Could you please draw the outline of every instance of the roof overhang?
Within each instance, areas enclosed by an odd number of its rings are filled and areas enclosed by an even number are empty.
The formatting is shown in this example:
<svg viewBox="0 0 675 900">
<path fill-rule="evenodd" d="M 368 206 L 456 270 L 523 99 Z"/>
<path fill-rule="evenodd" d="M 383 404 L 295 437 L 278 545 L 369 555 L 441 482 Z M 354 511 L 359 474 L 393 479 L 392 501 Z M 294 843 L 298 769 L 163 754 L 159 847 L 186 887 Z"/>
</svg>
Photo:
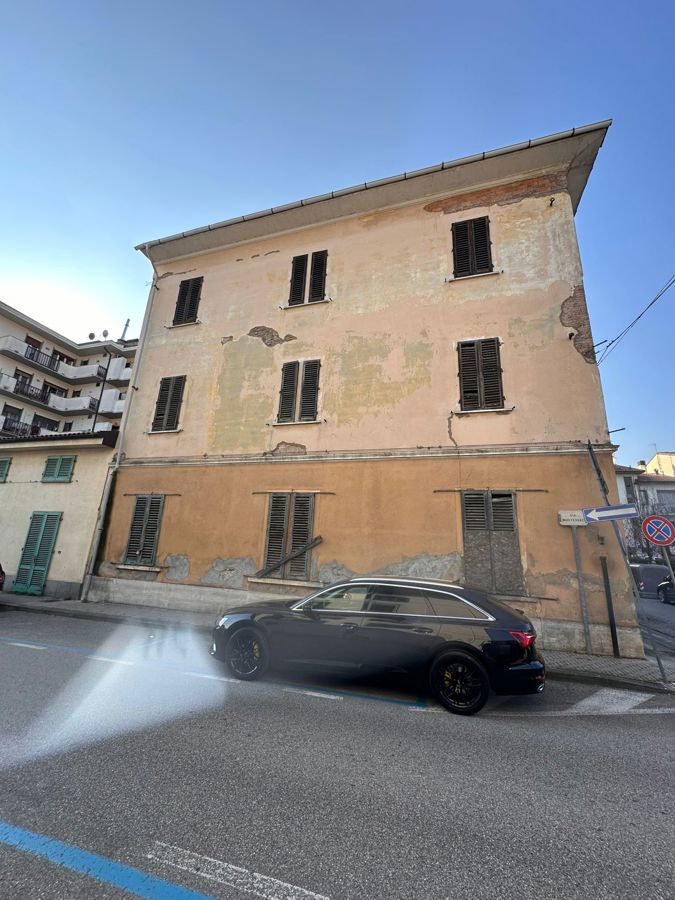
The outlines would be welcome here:
<svg viewBox="0 0 675 900">
<path fill-rule="evenodd" d="M 564 171 L 574 211 L 576 210 L 595 160 L 611 122 L 607 120 L 598 123 L 440 164 L 427 168 L 351 187 L 140 244 L 136 247 L 154 263 L 161 263 L 316 225 L 351 216 L 516 181 L 539 174 Z"/>
<path fill-rule="evenodd" d="M 75 445 L 78 449 L 98 449 L 102 448 L 113 449 L 117 442 L 119 431 L 112 430 L 93 434 L 81 432 L 65 433 L 61 432 L 42 436 L 20 437 L 10 436 L 0 438 L 0 454 L 6 446 L 11 451 L 39 450 L 44 451 L 46 443 L 50 451 L 55 450 L 66 449 L 72 452 Z"/>
</svg>

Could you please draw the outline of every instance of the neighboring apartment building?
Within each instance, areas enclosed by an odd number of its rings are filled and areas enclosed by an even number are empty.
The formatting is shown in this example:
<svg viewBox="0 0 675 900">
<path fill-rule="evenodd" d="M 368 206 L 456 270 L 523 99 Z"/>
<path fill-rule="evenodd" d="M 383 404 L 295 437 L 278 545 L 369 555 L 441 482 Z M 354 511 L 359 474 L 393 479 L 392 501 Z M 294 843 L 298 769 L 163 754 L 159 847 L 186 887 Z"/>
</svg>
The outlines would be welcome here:
<svg viewBox="0 0 675 900">
<path fill-rule="evenodd" d="M 108 340 L 77 343 L 55 332 L 8 305 L 0 301 L 0 436 L 32 437 L 57 432 L 83 432 L 116 430 L 119 426 L 138 340 Z"/>
<path fill-rule="evenodd" d="M 118 478 L 91 598 L 220 609 L 220 586 L 302 594 L 353 573 L 378 573 L 446 579 L 478 586 L 524 610 L 537 623 L 545 647 L 584 646 L 571 534 L 558 523 L 558 512 L 603 502 L 584 442 L 592 440 L 607 480 L 612 483 L 612 451 L 583 289 L 574 215 L 609 122 L 324 195 L 141 245 L 155 270 L 129 406 Z M 642 653 L 626 571 L 607 524 L 579 529 L 594 651 L 611 652 L 599 556 L 608 557 L 622 650 L 627 655 Z"/>
<path fill-rule="evenodd" d="M 0 301 L 0 533 L 3 537 L 0 549 L 0 561 L 6 573 L 5 591 L 76 598 L 79 594 L 92 542 L 103 490 L 116 442 L 138 340 L 74 342 Z"/>
<path fill-rule="evenodd" d="M 661 514 L 675 521 L 675 477 L 663 474 L 654 474 L 646 470 L 644 462 L 636 468 L 615 465 L 618 493 L 620 502 L 637 502 L 641 514 L 641 518 L 624 521 L 624 528 L 628 550 L 632 558 L 661 561 L 661 550 L 645 539 L 641 530 L 641 520 L 644 516 Z"/>
<path fill-rule="evenodd" d="M 645 463 L 645 473 L 675 477 L 675 451 L 658 451 L 650 460 Z"/>
</svg>

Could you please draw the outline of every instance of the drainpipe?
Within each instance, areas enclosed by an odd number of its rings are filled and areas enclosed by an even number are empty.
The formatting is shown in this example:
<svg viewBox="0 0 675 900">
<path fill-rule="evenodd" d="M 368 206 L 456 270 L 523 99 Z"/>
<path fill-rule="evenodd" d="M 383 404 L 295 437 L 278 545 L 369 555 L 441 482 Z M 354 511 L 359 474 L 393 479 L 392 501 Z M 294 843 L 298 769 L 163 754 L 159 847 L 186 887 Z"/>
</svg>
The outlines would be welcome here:
<svg viewBox="0 0 675 900">
<path fill-rule="evenodd" d="M 159 277 L 152 261 L 153 276 L 150 288 L 136 354 L 132 371 L 131 381 L 123 411 L 116 449 L 113 459 L 109 467 L 98 512 L 94 535 L 92 539 L 80 596 L 81 602 L 88 602 L 89 593 L 109 507 L 116 475 L 122 460 L 125 435 L 129 416 L 134 396 L 136 392 L 145 340 L 151 315 L 153 303 Z"/>
</svg>

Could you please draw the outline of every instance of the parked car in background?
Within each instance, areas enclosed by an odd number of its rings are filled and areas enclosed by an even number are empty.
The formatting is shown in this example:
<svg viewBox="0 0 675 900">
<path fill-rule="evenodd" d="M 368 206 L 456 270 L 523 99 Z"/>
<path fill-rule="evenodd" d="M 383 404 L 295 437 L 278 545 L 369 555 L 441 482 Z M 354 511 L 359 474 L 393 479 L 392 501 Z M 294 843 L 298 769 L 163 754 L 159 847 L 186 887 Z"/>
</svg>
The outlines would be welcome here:
<svg viewBox="0 0 675 900">
<path fill-rule="evenodd" d="M 669 574 L 658 586 L 657 590 L 659 602 L 666 603 L 675 603 L 675 587 Z"/>
<path fill-rule="evenodd" d="M 667 565 L 653 564 L 631 564 L 630 568 L 633 574 L 641 598 L 658 599 L 658 587 L 669 575 L 669 571 Z"/>
<path fill-rule="evenodd" d="M 394 669 L 423 676 L 432 695 L 449 711 L 468 716 L 481 710 L 491 690 L 499 694 L 539 693 L 544 690 L 545 665 L 535 646 L 536 632 L 526 617 L 481 592 L 436 581 L 372 577 L 360 577 L 325 588 L 302 600 L 270 601 L 229 610 L 215 624 L 211 653 L 225 663 L 231 675 L 247 681 L 261 677 L 271 664 L 299 669 L 331 670 L 355 676 Z"/>
</svg>

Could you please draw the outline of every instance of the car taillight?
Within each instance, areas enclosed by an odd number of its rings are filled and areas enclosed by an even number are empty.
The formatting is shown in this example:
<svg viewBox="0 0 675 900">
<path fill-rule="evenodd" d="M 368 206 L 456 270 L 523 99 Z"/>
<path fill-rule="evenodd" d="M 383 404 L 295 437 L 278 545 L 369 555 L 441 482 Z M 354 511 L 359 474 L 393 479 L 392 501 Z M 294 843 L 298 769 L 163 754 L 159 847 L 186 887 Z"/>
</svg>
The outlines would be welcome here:
<svg viewBox="0 0 675 900">
<path fill-rule="evenodd" d="M 515 639 L 520 646 L 526 649 L 534 643 L 535 639 L 535 634 L 517 631 L 510 631 L 511 636 Z"/>
</svg>

